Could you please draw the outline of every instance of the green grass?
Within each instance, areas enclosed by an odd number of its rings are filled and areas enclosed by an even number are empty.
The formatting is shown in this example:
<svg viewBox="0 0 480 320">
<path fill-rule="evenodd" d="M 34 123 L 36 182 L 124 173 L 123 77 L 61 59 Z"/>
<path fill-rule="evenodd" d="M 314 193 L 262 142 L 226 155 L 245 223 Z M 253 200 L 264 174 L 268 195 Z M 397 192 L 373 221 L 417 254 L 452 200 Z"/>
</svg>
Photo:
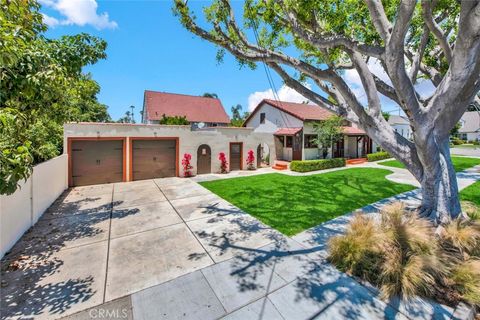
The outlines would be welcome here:
<svg viewBox="0 0 480 320">
<path fill-rule="evenodd" d="M 414 189 L 411 185 L 398 184 L 390 181 L 384 177 L 392 172 L 384 169 L 364 168 L 353 168 L 321 174 L 305 176 L 292 176 L 276 173 L 204 182 L 200 183 L 205 187 L 236 206 L 286 235 L 292 235 L 349 212 L 390 196 Z"/>
<path fill-rule="evenodd" d="M 460 192 L 460 196 L 461 200 L 464 200 L 472 202 L 479 206 L 480 206 L 480 181 L 475 182 L 475 183 L 464 189 Z"/>
<path fill-rule="evenodd" d="M 452 161 L 455 171 L 458 172 L 463 171 L 467 169 L 480 164 L 480 159 L 478 158 L 460 157 L 452 156 Z M 401 168 L 405 168 L 405 167 L 402 163 L 397 160 L 391 160 L 387 161 L 379 162 L 378 164 L 391 167 Z"/>
</svg>

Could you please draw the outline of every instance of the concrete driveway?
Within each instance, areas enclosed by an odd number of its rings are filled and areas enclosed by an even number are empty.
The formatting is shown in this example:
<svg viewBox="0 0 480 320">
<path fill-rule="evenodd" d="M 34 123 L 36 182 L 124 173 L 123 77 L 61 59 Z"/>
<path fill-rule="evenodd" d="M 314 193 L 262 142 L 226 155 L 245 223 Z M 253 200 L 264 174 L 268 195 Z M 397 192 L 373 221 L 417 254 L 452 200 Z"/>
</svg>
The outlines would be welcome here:
<svg viewBox="0 0 480 320">
<path fill-rule="evenodd" d="M 80 187 L 66 191 L 49 209 L 35 226 L 29 230 L 2 260 L 1 283 L 1 318 L 57 318 L 134 293 L 230 258 L 243 248 L 257 248 L 271 243 L 279 234 L 212 193 L 191 180 L 178 178 L 167 178 L 154 180 Z M 227 237 L 229 246 L 221 245 Z"/>
</svg>

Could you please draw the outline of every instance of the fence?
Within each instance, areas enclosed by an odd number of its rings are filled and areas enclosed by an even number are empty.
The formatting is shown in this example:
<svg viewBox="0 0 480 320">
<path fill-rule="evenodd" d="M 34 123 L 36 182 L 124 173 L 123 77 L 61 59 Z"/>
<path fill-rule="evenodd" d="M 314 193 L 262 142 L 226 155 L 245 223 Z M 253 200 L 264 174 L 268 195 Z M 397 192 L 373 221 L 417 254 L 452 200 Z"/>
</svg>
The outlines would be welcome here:
<svg viewBox="0 0 480 320">
<path fill-rule="evenodd" d="M 67 155 L 62 155 L 42 163 L 34 167 L 32 175 L 25 181 L 21 183 L 20 187 L 14 194 L 6 196 L 4 195 L 0 196 L 0 259 L 8 251 L 29 228 L 35 224 L 45 211 L 58 197 L 68 187 L 67 172 L 67 167 L 68 159 Z"/>
</svg>

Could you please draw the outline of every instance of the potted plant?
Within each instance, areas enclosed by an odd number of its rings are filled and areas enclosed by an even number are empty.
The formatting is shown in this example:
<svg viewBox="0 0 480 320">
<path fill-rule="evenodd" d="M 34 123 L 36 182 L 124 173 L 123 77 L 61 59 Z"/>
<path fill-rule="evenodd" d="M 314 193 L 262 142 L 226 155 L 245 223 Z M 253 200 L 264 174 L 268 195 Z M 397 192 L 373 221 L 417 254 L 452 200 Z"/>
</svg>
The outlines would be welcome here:
<svg viewBox="0 0 480 320">
<path fill-rule="evenodd" d="M 228 173 L 228 163 L 226 158 L 225 153 L 221 152 L 220 151 L 218 159 L 221 161 L 220 168 L 221 169 L 220 172 L 223 173 Z"/>
<path fill-rule="evenodd" d="M 247 160 L 246 158 L 247 168 L 249 170 L 254 170 L 256 169 L 255 164 L 255 159 L 254 152 L 253 150 L 249 150 L 247 154 Z"/>
<path fill-rule="evenodd" d="M 191 164 L 191 154 L 187 153 L 185 153 L 183 158 L 182 161 L 182 165 L 184 172 L 184 177 L 192 177 L 193 175 L 191 171 L 192 168 L 193 170 L 193 166 Z"/>
</svg>

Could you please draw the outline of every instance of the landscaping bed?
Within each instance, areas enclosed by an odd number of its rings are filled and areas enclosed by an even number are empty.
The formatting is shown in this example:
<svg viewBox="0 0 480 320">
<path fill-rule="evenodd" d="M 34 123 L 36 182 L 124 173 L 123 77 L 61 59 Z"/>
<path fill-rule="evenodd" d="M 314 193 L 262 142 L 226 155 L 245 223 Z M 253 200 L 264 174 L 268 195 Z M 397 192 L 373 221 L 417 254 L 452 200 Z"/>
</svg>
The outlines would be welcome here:
<svg viewBox="0 0 480 320">
<path fill-rule="evenodd" d="M 452 156 L 452 161 L 454 168 L 456 172 L 460 172 L 480 164 L 480 159 L 478 158 L 460 157 Z M 405 168 L 405 167 L 402 163 L 397 160 L 390 160 L 388 161 L 384 161 L 379 163 L 380 165 L 399 168 Z"/>
<path fill-rule="evenodd" d="M 270 226 L 285 234 L 290 236 L 329 220 L 385 198 L 414 189 L 411 185 L 394 183 L 384 178 L 392 172 L 384 169 L 364 168 L 354 168 L 307 176 L 292 176 L 276 173 L 204 182 L 201 185 Z"/>
</svg>

